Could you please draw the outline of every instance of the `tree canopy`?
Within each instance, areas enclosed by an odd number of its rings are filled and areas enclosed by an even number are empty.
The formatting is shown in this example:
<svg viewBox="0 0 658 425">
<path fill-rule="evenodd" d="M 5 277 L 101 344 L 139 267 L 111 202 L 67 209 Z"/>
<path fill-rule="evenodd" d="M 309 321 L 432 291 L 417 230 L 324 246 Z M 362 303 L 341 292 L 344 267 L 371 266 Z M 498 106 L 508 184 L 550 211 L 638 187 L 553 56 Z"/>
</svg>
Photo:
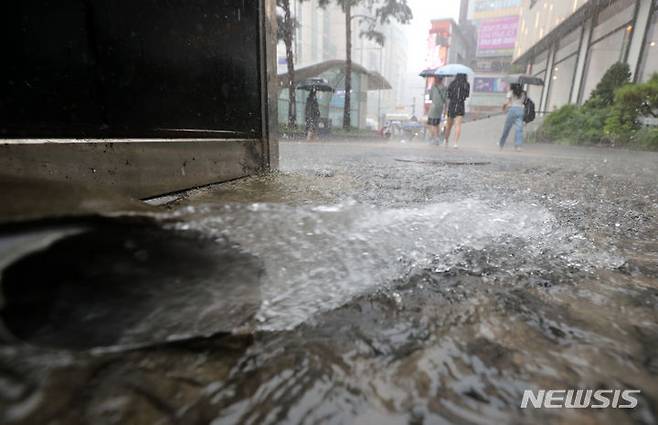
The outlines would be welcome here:
<svg viewBox="0 0 658 425">
<path fill-rule="evenodd" d="M 324 7 L 331 3 L 337 4 L 345 11 L 347 7 L 353 8 L 361 6 L 365 6 L 369 12 L 368 15 L 353 15 L 353 18 L 359 19 L 360 23 L 365 26 L 361 30 L 359 35 L 373 41 L 383 46 L 385 39 L 384 34 L 378 30 L 378 26 L 390 23 L 393 19 L 403 24 L 409 23 L 413 16 L 411 8 L 407 5 L 407 0 L 319 0 L 319 6 Z"/>
</svg>

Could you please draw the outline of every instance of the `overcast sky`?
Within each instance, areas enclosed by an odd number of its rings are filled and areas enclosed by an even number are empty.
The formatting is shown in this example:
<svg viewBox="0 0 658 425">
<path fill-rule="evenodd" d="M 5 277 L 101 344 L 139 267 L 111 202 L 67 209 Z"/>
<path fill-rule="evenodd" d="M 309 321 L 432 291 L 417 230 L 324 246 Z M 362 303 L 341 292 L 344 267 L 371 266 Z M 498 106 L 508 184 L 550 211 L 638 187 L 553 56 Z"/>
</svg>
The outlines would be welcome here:
<svg viewBox="0 0 658 425">
<path fill-rule="evenodd" d="M 409 45 L 408 68 L 408 72 L 418 72 L 423 69 L 427 43 L 426 45 L 428 31 L 430 26 L 430 20 L 442 18 L 452 18 L 458 21 L 460 0 L 409 0 L 409 4 L 412 9 L 414 17 L 412 22 L 406 28 Z"/>
</svg>

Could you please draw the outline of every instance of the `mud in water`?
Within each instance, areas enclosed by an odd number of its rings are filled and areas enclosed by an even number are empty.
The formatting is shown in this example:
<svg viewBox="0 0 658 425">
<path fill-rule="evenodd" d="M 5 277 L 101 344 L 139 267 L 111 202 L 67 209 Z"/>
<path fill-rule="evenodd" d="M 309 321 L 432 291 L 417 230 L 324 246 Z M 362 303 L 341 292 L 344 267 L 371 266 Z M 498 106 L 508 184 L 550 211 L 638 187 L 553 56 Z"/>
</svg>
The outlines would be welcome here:
<svg viewBox="0 0 658 425">
<path fill-rule="evenodd" d="M 0 412 L 5 423 L 181 424 L 326 424 L 653 424 L 658 414 L 658 196 L 654 165 L 639 155 L 630 169 L 626 160 L 602 162 L 598 156 L 566 160 L 526 157 L 510 158 L 464 152 L 438 153 L 419 146 L 373 150 L 371 146 L 283 144 L 283 172 L 192 192 L 162 207 L 162 212 L 143 219 L 121 218 L 65 226 L 60 238 L 46 232 L 42 244 L 28 238 L 20 245 L 31 252 L 11 261 L 3 270 L 5 340 L 0 349 Z M 637 409 L 523 410 L 519 408 L 524 389 L 641 389 Z M 29 282 L 36 291 L 30 292 L 20 282 Z M 426 158 L 421 161 L 402 161 L 398 158 Z"/>
</svg>

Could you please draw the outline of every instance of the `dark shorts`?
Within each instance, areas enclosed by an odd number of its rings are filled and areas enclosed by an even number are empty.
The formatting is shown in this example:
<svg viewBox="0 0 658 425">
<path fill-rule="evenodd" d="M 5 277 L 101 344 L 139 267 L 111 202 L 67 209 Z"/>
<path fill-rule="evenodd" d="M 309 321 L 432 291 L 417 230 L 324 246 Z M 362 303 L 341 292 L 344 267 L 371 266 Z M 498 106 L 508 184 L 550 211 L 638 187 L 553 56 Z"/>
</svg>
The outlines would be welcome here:
<svg viewBox="0 0 658 425">
<path fill-rule="evenodd" d="M 448 111 L 448 117 L 450 118 L 454 118 L 457 116 L 464 116 L 465 114 L 465 102 L 463 101 L 458 101 L 454 102 L 452 100 L 449 104 Z"/>
<path fill-rule="evenodd" d="M 440 118 L 428 118 L 428 125 L 431 126 L 439 126 L 441 121 Z"/>
</svg>

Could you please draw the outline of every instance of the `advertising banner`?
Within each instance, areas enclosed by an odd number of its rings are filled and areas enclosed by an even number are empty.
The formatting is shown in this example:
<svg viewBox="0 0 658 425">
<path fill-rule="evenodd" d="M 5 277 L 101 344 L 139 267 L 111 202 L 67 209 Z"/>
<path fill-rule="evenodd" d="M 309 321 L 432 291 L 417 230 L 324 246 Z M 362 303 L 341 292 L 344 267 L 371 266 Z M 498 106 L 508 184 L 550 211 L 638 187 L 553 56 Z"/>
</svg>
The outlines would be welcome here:
<svg viewBox="0 0 658 425">
<path fill-rule="evenodd" d="M 475 0 L 470 3 L 469 9 L 469 20 L 479 20 L 497 18 L 509 16 L 517 16 L 520 14 L 521 0 Z"/>
<path fill-rule="evenodd" d="M 505 82 L 503 78 L 481 77 L 474 77 L 474 92 L 487 93 L 499 93 L 506 92 L 509 88 L 508 82 Z"/>
<path fill-rule="evenodd" d="M 515 45 L 519 22 L 519 16 L 512 16 L 481 21 L 478 30 L 478 42 L 477 57 L 508 56 L 512 56 Z"/>
</svg>

